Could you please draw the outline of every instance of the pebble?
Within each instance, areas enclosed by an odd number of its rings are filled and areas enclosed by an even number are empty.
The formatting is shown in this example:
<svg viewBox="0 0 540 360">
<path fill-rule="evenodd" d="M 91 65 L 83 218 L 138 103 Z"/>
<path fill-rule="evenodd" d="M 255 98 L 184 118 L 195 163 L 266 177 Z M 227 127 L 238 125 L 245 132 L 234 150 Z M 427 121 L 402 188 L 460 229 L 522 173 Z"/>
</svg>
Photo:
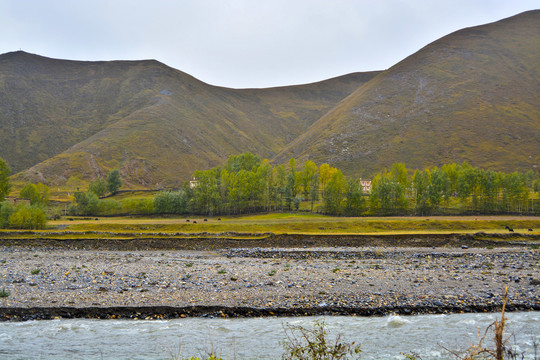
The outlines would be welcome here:
<svg viewBox="0 0 540 360">
<path fill-rule="evenodd" d="M 290 248 L 229 248 L 219 252 L 197 251 L 108 251 L 2 247 L 0 251 L 4 261 L 0 265 L 0 287 L 9 291 L 10 296 L 0 302 L 0 307 L 11 308 L 51 307 L 58 308 L 167 306 L 177 308 L 208 306 L 231 308 L 271 309 L 277 315 L 277 309 L 324 309 L 331 312 L 338 308 L 385 313 L 389 309 L 398 309 L 407 315 L 416 307 L 425 307 L 429 312 L 438 307 L 448 312 L 469 311 L 485 307 L 502 305 L 502 296 L 505 287 L 509 285 L 509 305 L 529 308 L 540 307 L 540 263 L 540 251 L 524 248 L 470 249 L 450 248 Z M 32 270 L 40 268 L 40 273 L 32 276 Z M 220 317 L 219 312 L 207 316 Z M 136 316 L 144 319 L 148 314 Z"/>
</svg>

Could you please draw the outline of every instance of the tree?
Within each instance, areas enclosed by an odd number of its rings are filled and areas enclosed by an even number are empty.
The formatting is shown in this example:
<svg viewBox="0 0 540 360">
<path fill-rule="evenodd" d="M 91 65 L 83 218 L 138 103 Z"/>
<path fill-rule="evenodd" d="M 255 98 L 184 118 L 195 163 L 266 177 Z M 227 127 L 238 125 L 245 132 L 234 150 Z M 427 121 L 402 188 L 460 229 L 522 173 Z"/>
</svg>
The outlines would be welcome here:
<svg viewBox="0 0 540 360">
<path fill-rule="evenodd" d="M 414 173 L 412 180 L 416 198 L 416 213 L 419 215 L 427 215 L 430 211 L 430 205 L 429 190 L 431 182 L 431 174 L 429 170 L 420 170 L 416 169 Z"/>
<path fill-rule="evenodd" d="M 97 195 L 96 196 L 100 197 L 104 196 L 107 190 L 108 186 L 106 182 L 101 178 L 99 178 L 92 181 L 90 181 L 88 191 L 92 192 Z"/>
<path fill-rule="evenodd" d="M 407 208 L 407 200 L 405 196 L 405 188 L 401 183 L 397 182 L 392 179 L 391 173 L 380 173 L 375 176 L 372 185 L 372 190 L 370 197 L 371 210 L 375 212 L 380 212 L 385 215 L 403 213 Z"/>
<path fill-rule="evenodd" d="M 0 202 L 2 202 L 9 193 L 11 188 L 11 183 L 10 185 L 9 177 L 11 173 L 11 170 L 6 161 L 4 161 L 1 157 L 0 160 Z"/>
<path fill-rule="evenodd" d="M 8 202 L 0 202 L 0 228 L 5 228 L 9 226 L 9 219 L 12 214 L 15 210 L 13 206 Z"/>
<path fill-rule="evenodd" d="M 236 173 L 242 170 L 249 171 L 253 171 L 262 163 L 259 157 L 249 152 L 238 155 L 233 155 L 228 158 L 227 164 L 225 167 L 227 171 Z"/>
<path fill-rule="evenodd" d="M 300 173 L 301 183 L 303 188 L 303 192 L 304 198 L 305 199 L 307 200 L 310 194 L 310 191 L 312 183 L 312 179 L 317 172 L 318 170 L 316 164 L 312 161 L 307 160 L 304 164 L 304 168 L 303 168 Z"/>
<path fill-rule="evenodd" d="M 115 169 L 110 171 L 107 178 L 107 188 L 109 192 L 113 195 L 117 193 L 119 189 L 122 185 L 122 183 L 119 171 Z"/>
<path fill-rule="evenodd" d="M 341 215 L 343 208 L 343 204 L 345 196 L 348 190 L 348 185 L 346 180 L 344 176 L 340 170 L 336 170 L 338 171 L 333 172 L 331 177 L 328 181 L 324 190 L 323 199 L 323 205 L 326 213 L 334 215 Z"/>
<path fill-rule="evenodd" d="M 46 206 L 49 200 L 49 187 L 41 183 L 36 184 L 28 183 L 21 189 L 20 193 L 20 197 L 24 199 L 29 200 L 31 205 Z"/>
<path fill-rule="evenodd" d="M 349 181 L 348 191 L 346 197 L 346 201 L 345 214 L 348 216 L 360 216 L 365 209 L 365 200 L 363 196 L 363 191 L 362 186 L 359 179 Z"/>
<path fill-rule="evenodd" d="M 95 194 L 91 192 L 77 192 L 74 194 L 76 205 L 78 215 L 96 215 L 98 211 L 99 200 Z"/>
<path fill-rule="evenodd" d="M 318 189 L 319 183 L 319 176 L 316 172 L 311 178 L 310 191 L 311 212 L 313 212 L 314 207 L 314 203 L 319 200 L 319 187 Z"/>
<path fill-rule="evenodd" d="M 436 167 L 431 170 L 431 184 L 428 189 L 430 202 L 433 207 L 438 207 L 443 199 L 444 199 L 446 202 L 451 194 L 451 183 L 449 178 L 446 172 L 442 169 Z"/>
<path fill-rule="evenodd" d="M 29 183 L 28 182 L 21 190 L 19 194 L 20 198 L 28 200 L 32 203 L 33 200 L 36 196 L 36 189 L 37 191 L 35 184 Z"/>
</svg>

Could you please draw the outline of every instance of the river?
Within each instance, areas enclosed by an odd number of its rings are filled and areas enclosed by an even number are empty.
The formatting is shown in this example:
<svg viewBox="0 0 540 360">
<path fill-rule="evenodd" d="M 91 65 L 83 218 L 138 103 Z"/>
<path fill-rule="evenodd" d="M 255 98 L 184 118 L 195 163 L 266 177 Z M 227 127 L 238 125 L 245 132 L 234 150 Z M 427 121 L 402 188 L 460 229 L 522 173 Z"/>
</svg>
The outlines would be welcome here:
<svg viewBox="0 0 540 360">
<path fill-rule="evenodd" d="M 475 342 L 479 332 L 483 333 L 488 325 L 499 318 L 500 314 L 485 313 L 477 314 L 429 315 L 372 317 L 305 317 L 213 319 L 201 318 L 191 318 L 168 320 L 107 320 L 67 319 L 0 323 L 0 359 L 167 359 L 194 356 L 202 356 L 212 349 L 225 359 L 280 359 L 283 352 L 284 328 L 295 326 L 311 327 L 317 320 L 325 322 L 330 338 L 341 333 L 342 339 L 359 343 L 362 349 L 361 359 L 405 359 L 403 353 L 415 352 L 424 359 L 456 359 L 440 345 L 452 350 L 463 349 Z M 512 346 L 520 352 L 526 352 L 525 359 L 535 359 L 534 343 L 540 343 L 540 312 L 523 312 L 519 313 L 507 313 L 507 334 L 515 334 L 511 338 Z"/>
</svg>

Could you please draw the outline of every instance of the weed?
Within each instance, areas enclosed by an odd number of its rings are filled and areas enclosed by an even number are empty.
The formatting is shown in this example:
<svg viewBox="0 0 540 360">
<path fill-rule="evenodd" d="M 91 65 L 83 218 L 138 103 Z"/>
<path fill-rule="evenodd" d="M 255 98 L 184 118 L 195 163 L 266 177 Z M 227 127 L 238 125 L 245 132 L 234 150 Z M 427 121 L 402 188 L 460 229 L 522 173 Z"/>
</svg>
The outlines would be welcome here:
<svg viewBox="0 0 540 360">
<path fill-rule="evenodd" d="M 341 271 L 341 269 L 336 267 L 335 269 L 334 267 L 333 271 L 332 269 L 333 273 L 337 273 L 337 272 Z"/>
<path fill-rule="evenodd" d="M 505 314 L 505 310 L 508 298 L 508 287 L 505 287 L 504 300 L 501 313 L 501 319 L 495 321 L 487 327 L 482 337 L 478 336 L 476 343 L 466 350 L 464 356 L 455 351 L 450 350 L 444 347 L 443 348 L 460 360 L 489 359 L 495 360 L 512 359 L 522 359 L 524 355 L 518 353 L 506 345 L 510 337 L 504 339 L 504 330 L 506 322 Z M 483 346 L 491 328 L 493 332 L 494 348 L 491 349 Z"/>
<path fill-rule="evenodd" d="M 0 298 L 6 298 L 10 296 L 10 292 L 6 290 L 5 289 L 4 287 L 1 291 L 0 289 Z"/>
<path fill-rule="evenodd" d="M 274 276 L 276 274 L 276 270 L 271 270 L 268 274 L 268 276 Z"/>
<path fill-rule="evenodd" d="M 355 342 L 349 343 L 342 341 L 340 334 L 333 341 L 329 339 L 326 331 L 324 321 L 315 321 L 313 329 L 308 329 L 304 327 L 288 325 L 284 327 L 286 336 L 286 340 L 283 344 L 285 352 L 282 358 L 287 360 L 290 359 L 308 360 L 309 359 L 347 359 L 351 356 L 359 356 L 361 351 L 359 345 L 355 345 Z"/>
<path fill-rule="evenodd" d="M 192 267 L 193 265 L 193 264 L 191 261 L 190 263 L 186 263 L 185 266 L 188 267 Z"/>
<path fill-rule="evenodd" d="M 222 269 L 217 272 L 219 274 L 225 274 L 226 272 L 226 271 Z"/>
<path fill-rule="evenodd" d="M 36 275 L 40 273 L 41 269 L 37 268 L 39 269 L 35 269 L 31 271 L 32 276 L 33 275 Z"/>
</svg>

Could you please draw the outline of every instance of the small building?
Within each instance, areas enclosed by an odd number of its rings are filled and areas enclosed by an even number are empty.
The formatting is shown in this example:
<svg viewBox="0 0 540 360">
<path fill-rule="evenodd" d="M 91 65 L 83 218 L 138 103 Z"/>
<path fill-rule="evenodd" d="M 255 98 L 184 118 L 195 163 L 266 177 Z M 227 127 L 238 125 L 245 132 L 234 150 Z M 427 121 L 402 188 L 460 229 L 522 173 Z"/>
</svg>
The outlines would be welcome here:
<svg viewBox="0 0 540 360">
<path fill-rule="evenodd" d="M 363 192 L 366 193 L 366 194 L 371 192 L 372 182 L 371 180 L 364 180 L 360 179 L 360 183 L 362 187 Z"/>
<path fill-rule="evenodd" d="M 192 178 L 194 179 L 190 180 L 189 185 L 191 189 L 193 189 L 199 186 L 199 182 L 196 178 Z"/>
</svg>

